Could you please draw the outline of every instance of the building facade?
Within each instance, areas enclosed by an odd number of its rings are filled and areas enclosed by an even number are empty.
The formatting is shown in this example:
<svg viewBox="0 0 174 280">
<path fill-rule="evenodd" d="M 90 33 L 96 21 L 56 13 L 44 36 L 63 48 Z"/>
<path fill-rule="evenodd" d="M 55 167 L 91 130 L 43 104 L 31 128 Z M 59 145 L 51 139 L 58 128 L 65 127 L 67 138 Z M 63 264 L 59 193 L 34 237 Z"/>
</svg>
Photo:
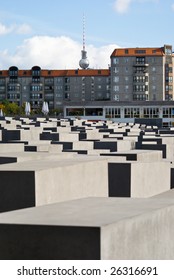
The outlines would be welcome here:
<svg viewBox="0 0 174 280">
<path fill-rule="evenodd" d="M 165 45 L 164 47 L 158 48 L 140 48 L 118 49 L 114 50 L 111 56 L 111 100 L 116 101 L 154 101 L 173 100 L 173 75 L 174 57 L 172 51 L 172 46 Z"/>
<path fill-rule="evenodd" d="M 101 114 L 100 107 L 109 102 L 116 108 L 123 102 L 132 102 L 137 105 L 140 101 L 147 102 L 170 101 L 171 103 L 174 98 L 174 88 L 173 84 L 174 78 L 174 56 L 172 52 L 172 46 L 168 45 L 164 45 L 164 47 L 158 48 L 135 48 L 115 49 L 111 55 L 111 63 L 109 69 L 86 69 L 86 65 L 83 69 L 65 70 L 50 70 L 42 69 L 38 66 L 34 66 L 29 70 L 20 70 L 17 66 L 12 66 L 7 70 L 0 70 L 0 103 L 5 99 L 10 102 L 14 102 L 21 106 L 24 102 L 30 102 L 32 110 L 35 110 L 42 107 L 44 101 L 48 102 L 50 109 L 64 108 L 68 108 L 72 115 L 78 112 L 79 115 L 84 114 L 84 107 L 86 103 L 93 108 L 94 103 L 97 110 L 87 110 L 88 114 Z M 78 104 L 80 111 L 73 109 L 74 104 Z"/>
<path fill-rule="evenodd" d="M 110 73 L 109 69 L 86 69 L 64 70 L 46 70 L 42 69 L 38 66 L 34 66 L 31 70 L 19 70 L 15 65 L 6 70 L 0 71 L 0 102 L 6 99 L 10 102 L 14 102 L 21 106 L 24 102 L 30 102 L 32 110 L 41 108 L 44 101 L 48 102 L 50 110 L 63 107 L 65 101 L 70 103 L 73 101 L 78 102 L 91 101 L 110 100 Z"/>
</svg>

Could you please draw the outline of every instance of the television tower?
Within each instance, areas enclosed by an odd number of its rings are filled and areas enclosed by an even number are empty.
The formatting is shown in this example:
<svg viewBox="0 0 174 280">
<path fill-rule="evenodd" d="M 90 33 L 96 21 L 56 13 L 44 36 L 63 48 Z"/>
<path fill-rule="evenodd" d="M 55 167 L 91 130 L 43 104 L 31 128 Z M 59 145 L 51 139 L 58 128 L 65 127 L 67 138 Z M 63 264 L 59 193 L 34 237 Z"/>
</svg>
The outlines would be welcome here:
<svg viewBox="0 0 174 280">
<path fill-rule="evenodd" d="M 85 49 L 85 17 L 83 14 L 83 50 L 81 52 L 81 58 L 79 62 L 79 66 L 83 69 L 87 69 L 89 65 L 89 62 L 87 58 L 87 51 Z"/>
</svg>

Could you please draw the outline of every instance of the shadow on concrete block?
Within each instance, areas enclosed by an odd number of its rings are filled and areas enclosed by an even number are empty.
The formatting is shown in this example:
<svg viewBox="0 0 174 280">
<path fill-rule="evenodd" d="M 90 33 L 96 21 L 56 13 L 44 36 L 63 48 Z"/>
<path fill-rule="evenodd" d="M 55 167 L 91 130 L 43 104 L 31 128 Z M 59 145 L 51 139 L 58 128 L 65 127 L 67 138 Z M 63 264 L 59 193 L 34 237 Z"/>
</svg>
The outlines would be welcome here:
<svg viewBox="0 0 174 280">
<path fill-rule="evenodd" d="M 108 163 L 108 169 L 109 197 L 130 197 L 131 195 L 131 189 L 130 191 L 131 185 L 131 167 L 129 163 L 128 164 L 116 163 Z"/>
<path fill-rule="evenodd" d="M 51 226 L 31 225 L 27 225 L 1 224 L 0 227 L 0 260 L 11 260 L 9 259 L 17 260 L 30 260 L 28 259 L 37 260 L 71 260 L 69 259 L 77 260 L 100 259 L 100 228 L 91 227 Z"/>
<path fill-rule="evenodd" d="M 35 206 L 35 176 L 33 171 L 0 171 L 0 182 L 1 180 L 0 187 L 0 212 L 10 211 L 13 210 L 31 207 Z"/>
</svg>

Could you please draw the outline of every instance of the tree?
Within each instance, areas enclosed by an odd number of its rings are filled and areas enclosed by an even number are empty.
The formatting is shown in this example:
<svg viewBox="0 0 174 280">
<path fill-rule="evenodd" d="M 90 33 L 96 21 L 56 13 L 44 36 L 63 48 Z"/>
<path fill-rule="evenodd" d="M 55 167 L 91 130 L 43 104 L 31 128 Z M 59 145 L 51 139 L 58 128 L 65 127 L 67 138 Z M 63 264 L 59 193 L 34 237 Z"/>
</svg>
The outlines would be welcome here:
<svg viewBox="0 0 174 280">
<path fill-rule="evenodd" d="M 2 111 L 6 114 L 4 115 L 15 115 L 20 114 L 20 107 L 15 103 L 11 103 L 7 101 L 3 102 L 2 106 L 4 106 L 4 110 Z"/>
</svg>

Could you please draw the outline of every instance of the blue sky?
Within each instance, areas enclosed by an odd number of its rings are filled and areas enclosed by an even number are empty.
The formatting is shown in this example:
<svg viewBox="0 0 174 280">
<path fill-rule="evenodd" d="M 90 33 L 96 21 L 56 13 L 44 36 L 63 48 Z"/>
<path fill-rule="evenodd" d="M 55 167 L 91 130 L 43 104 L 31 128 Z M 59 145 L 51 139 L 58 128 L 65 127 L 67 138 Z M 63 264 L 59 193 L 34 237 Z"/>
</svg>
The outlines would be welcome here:
<svg viewBox="0 0 174 280">
<path fill-rule="evenodd" d="M 85 14 L 86 44 L 90 66 L 100 68 L 107 67 L 110 62 L 109 57 L 114 48 L 119 47 L 129 47 L 152 46 L 156 47 L 171 43 L 174 47 L 174 37 L 172 32 L 174 19 L 174 0 L 90 0 L 86 1 L 82 0 L 49 0 L 51 1 L 35 0 L 26 1 L 18 0 L 15 1 L 7 0 L 1 2 L 0 11 L 0 69 L 7 69 L 12 65 L 27 69 L 37 64 L 44 68 L 77 68 L 80 57 L 80 51 L 82 47 L 82 29 L 83 13 Z"/>
</svg>

